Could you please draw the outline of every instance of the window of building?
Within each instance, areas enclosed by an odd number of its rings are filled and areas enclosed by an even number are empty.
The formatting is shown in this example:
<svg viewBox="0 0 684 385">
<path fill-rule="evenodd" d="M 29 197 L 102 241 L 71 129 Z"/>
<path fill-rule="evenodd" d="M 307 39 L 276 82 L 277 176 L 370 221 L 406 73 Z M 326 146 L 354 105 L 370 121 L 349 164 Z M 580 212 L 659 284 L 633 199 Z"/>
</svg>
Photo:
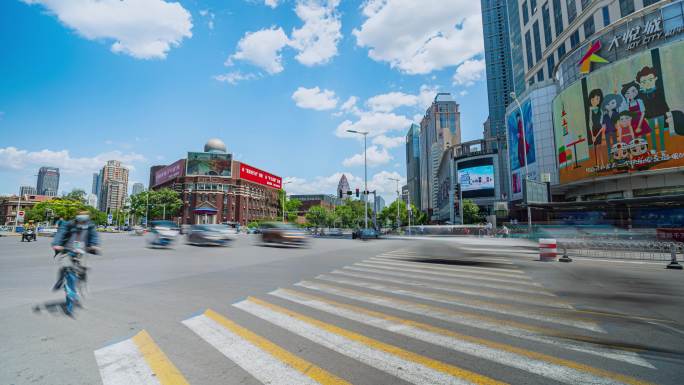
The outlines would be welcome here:
<svg viewBox="0 0 684 385">
<path fill-rule="evenodd" d="M 575 30 L 570 36 L 571 48 L 575 48 L 579 43 L 580 39 L 579 34 L 579 30 Z"/>
<path fill-rule="evenodd" d="M 537 61 L 541 60 L 542 53 L 541 44 L 541 40 L 538 21 L 535 21 L 533 25 L 533 31 L 535 47 L 535 61 Z"/>
<path fill-rule="evenodd" d="M 565 42 L 563 41 L 559 47 L 558 46 L 557 54 L 559 61 L 560 61 L 562 57 L 566 54 Z"/>
<path fill-rule="evenodd" d="M 542 82 L 544 79 L 544 77 L 543 68 L 537 72 L 536 77 L 538 82 Z"/>
<path fill-rule="evenodd" d="M 548 47 L 551 43 L 553 38 L 552 34 L 549 7 L 547 2 L 542 7 L 542 16 L 543 22 L 544 38 L 545 46 Z"/>
<path fill-rule="evenodd" d="M 553 72 L 555 64 L 554 55 L 552 54 L 548 57 L 547 58 L 547 71 L 549 75 L 549 77 L 552 77 Z"/>
<path fill-rule="evenodd" d="M 610 23 L 610 19 L 609 8 L 608 6 L 604 6 L 602 9 L 603 25 L 604 27 L 609 25 Z"/>
<path fill-rule="evenodd" d="M 634 0 L 619 0 L 619 1 L 621 16 L 622 17 L 629 15 L 635 11 L 635 9 Z"/>
<path fill-rule="evenodd" d="M 562 11 L 561 7 L 561 3 L 560 0 L 553 0 L 553 6 L 554 20 L 556 36 L 558 36 L 562 33 L 564 28 Z"/>
<path fill-rule="evenodd" d="M 657 3 L 657 2 L 661 0 L 643 0 L 643 4 L 645 8 L 646 7 L 653 4 Z"/>
<path fill-rule="evenodd" d="M 583 12 L 590 4 L 592 0 L 581 0 L 581 6 Z"/>
<path fill-rule="evenodd" d="M 537 10 L 537 0 L 530 0 L 531 15 L 532 14 L 533 16 L 536 12 Z"/>
<path fill-rule="evenodd" d="M 593 15 L 587 19 L 583 24 L 584 32 L 585 39 L 590 37 L 590 36 L 594 34 L 595 30 L 595 27 Z"/>
<path fill-rule="evenodd" d="M 574 0 L 566 0 L 568 23 L 570 24 L 573 22 L 577 15 L 576 1 Z"/>
<path fill-rule="evenodd" d="M 533 65 L 533 60 L 531 42 L 530 31 L 528 30 L 525 34 L 525 47 L 527 59 L 527 65 L 528 71 Z"/>
<path fill-rule="evenodd" d="M 676 2 L 662 7 L 663 28 L 665 32 L 670 31 L 676 28 L 684 26 L 684 2 Z"/>
<path fill-rule="evenodd" d="M 534 84 L 534 77 L 532 77 L 528 79 L 528 85 L 531 86 Z"/>
<path fill-rule="evenodd" d="M 524 1 L 522 5 L 523 21 L 524 23 L 522 24 L 526 25 L 529 21 L 529 14 L 528 5 L 527 1 Z"/>
</svg>

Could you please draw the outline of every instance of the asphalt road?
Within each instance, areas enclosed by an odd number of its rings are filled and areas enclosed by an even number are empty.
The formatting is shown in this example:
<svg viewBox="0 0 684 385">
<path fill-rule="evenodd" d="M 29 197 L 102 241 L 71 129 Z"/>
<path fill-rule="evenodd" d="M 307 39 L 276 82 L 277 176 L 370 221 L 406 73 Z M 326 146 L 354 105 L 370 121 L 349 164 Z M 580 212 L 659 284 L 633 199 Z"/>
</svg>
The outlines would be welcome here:
<svg viewBox="0 0 684 385">
<path fill-rule="evenodd" d="M 49 239 L 41 238 L 35 243 L 23 244 L 15 237 L 0 238 L 0 384 L 347 384 L 449 384 L 472 383 L 551 384 L 682 384 L 684 379 L 684 272 L 667 270 L 660 264 L 581 259 L 569 264 L 539 262 L 515 241 L 470 238 L 358 241 L 347 239 L 313 239 L 308 248 L 260 247 L 255 236 L 242 235 L 228 248 L 197 247 L 180 244 L 173 250 L 147 250 L 143 238 L 120 234 L 103 236 L 103 255 L 89 258 L 90 274 L 84 305 L 73 318 L 65 316 L 54 303 L 63 300 L 63 292 L 50 292 L 57 271 L 49 247 Z"/>
</svg>

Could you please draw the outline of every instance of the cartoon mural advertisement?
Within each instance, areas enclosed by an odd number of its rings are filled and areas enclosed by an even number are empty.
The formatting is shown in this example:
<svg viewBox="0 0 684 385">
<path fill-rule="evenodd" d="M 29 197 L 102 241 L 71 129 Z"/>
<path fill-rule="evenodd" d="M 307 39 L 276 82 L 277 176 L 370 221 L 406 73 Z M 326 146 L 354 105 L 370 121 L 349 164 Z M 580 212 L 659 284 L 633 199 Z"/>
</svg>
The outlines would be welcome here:
<svg viewBox="0 0 684 385">
<path fill-rule="evenodd" d="M 507 118 L 507 130 L 511 177 L 511 198 L 515 200 L 522 198 L 523 192 L 523 183 L 526 160 L 530 179 L 535 177 L 537 168 L 536 165 L 536 156 L 533 123 L 532 105 L 529 99 L 521 103 L 520 107 L 512 111 Z"/>
<path fill-rule="evenodd" d="M 554 99 L 553 108 L 554 132 L 558 161 L 560 182 L 565 183 L 609 175 L 684 166 L 684 89 L 681 85 L 681 64 L 684 60 L 684 43 L 678 43 L 644 52 L 596 71 L 567 88 Z"/>
</svg>

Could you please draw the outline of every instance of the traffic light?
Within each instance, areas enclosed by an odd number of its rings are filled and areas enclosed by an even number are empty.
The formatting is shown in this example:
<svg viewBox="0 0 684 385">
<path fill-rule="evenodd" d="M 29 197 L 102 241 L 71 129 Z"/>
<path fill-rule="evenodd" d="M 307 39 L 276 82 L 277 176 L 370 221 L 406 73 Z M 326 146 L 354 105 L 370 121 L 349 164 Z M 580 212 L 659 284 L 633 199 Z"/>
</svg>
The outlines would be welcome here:
<svg viewBox="0 0 684 385">
<path fill-rule="evenodd" d="M 360 196 L 359 192 L 359 188 L 356 188 L 355 190 L 355 194 L 357 198 Z"/>
<path fill-rule="evenodd" d="M 454 194 L 455 200 L 458 200 L 460 197 L 460 184 L 456 184 L 455 187 Z"/>
</svg>

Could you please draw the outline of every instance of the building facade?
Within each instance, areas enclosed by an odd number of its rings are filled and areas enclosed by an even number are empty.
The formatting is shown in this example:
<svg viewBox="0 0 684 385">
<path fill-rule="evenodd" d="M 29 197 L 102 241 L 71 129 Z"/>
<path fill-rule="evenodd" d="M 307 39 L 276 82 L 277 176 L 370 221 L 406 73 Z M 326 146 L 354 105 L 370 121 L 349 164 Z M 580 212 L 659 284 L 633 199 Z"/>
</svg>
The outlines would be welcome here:
<svg viewBox="0 0 684 385">
<path fill-rule="evenodd" d="M 376 214 L 380 212 L 387 206 L 383 197 L 379 195 L 375 197 L 373 206 L 373 210 Z"/>
<path fill-rule="evenodd" d="M 154 172 L 152 190 L 170 188 L 180 193 L 183 204 L 180 215 L 174 218 L 179 224 L 211 224 L 224 223 L 245 225 L 254 220 L 277 219 L 282 212 L 278 191 L 282 188 L 282 179 L 274 175 L 241 162 L 232 159 L 232 155 L 226 152 L 225 144 L 217 139 L 212 139 L 204 146 L 204 152 L 189 152 L 187 158 L 179 160 Z"/>
<path fill-rule="evenodd" d="M 459 106 L 449 93 L 438 93 L 429 107 L 421 121 L 419 142 L 420 152 L 420 209 L 430 216 L 435 205 L 438 190 L 437 185 L 437 172 L 442 154 L 450 146 L 461 142 L 460 112 Z"/>
<path fill-rule="evenodd" d="M 37 190 L 35 187 L 31 186 L 20 186 L 20 195 L 24 196 L 25 195 L 37 195 Z"/>
<path fill-rule="evenodd" d="M 101 184 L 99 188 L 98 201 L 98 209 L 102 211 L 109 212 L 116 210 L 120 210 L 124 208 L 128 190 L 128 180 L 129 170 L 122 165 L 120 161 L 109 160 L 100 172 L 100 178 Z"/>
<path fill-rule="evenodd" d="M 348 196 L 348 193 L 351 192 L 351 189 L 345 174 L 343 174 L 340 179 L 338 183 L 338 189 L 337 187 L 338 196 L 342 196 L 343 197 Z"/>
<path fill-rule="evenodd" d="M 22 211 L 26 211 L 32 208 L 38 203 L 52 199 L 54 197 L 50 196 L 31 194 L 21 195 L 21 197 L 17 195 L 5 196 L 0 196 L 0 223 L 6 226 L 11 226 L 16 224 L 16 220 L 17 210 Z"/>
<path fill-rule="evenodd" d="M 131 195 L 136 195 L 144 191 L 145 191 L 145 189 L 144 184 L 137 182 L 132 185 L 132 191 Z"/>
<path fill-rule="evenodd" d="M 420 192 L 420 126 L 416 124 L 412 124 L 406 136 L 406 153 L 407 179 L 408 193 L 410 197 L 411 203 L 420 208 L 421 197 Z"/>
<path fill-rule="evenodd" d="M 39 195 L 57 196 L 59 187 L 59 183 L 60 175 L 59 168 L 51 167 L 41 167 L 38 174 L 37 181 L 37 185 L 36 189 Z"/>
<path fill-rule="evenodd" d="M 342 200 L 336 197 L 336 196 L 328 194 L 295 194 L 289 196 L 289 199 L 295 199 L 299 200 L 302 204 L 299 209 L 298 215 L 305 215 L 310 208 L 316 206 L 320 206 L 332 210 L 338 205 L 342 204 Z"/>
</svg>

